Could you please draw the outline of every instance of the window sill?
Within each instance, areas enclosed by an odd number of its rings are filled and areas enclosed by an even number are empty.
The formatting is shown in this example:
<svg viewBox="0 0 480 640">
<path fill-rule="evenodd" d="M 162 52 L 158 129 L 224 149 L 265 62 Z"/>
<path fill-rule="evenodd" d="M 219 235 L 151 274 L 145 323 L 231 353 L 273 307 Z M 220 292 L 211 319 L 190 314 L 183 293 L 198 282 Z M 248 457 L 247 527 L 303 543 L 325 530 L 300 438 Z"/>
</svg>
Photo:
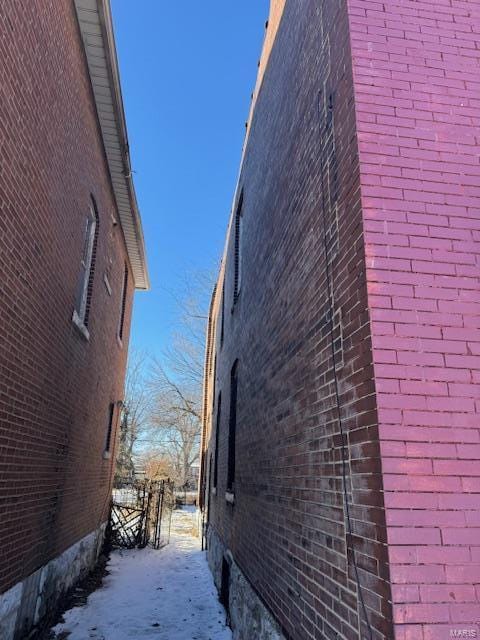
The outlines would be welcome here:
<svg viewBox="0 0 480 640">
<path fill-rule="evenodd" d="M 232 505 L 235 503 L 235 497 L 234 493 L 230 491 L 226 491 L 225 496 L 225 498 L 226 502 Z"/>
<path fill-rule="evenodd" d="M 111 459 L 111 451 L 104 451 L 103 454 L 103 460 L 107 460 Z"/>
<path fill-rule="evenodd" d="M 76 328 L 77 328 L 80 333 L 87 341 L 90 339 L 90 335 L 88 330 L 81 319 L 80 318 L 76 310 L 74 310 L 73 313 L 72 318 L 72 322 Z"/>
</svg>

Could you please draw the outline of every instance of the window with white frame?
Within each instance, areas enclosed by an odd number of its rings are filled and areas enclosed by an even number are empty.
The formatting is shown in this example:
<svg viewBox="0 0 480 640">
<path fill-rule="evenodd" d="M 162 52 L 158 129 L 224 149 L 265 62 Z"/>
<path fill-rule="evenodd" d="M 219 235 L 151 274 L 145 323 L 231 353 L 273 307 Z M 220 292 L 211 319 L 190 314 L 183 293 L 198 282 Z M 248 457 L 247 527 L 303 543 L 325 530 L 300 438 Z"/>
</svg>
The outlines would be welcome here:
<svg viewBox="0 0 480 640">
<path fill-rule="evenodd" d="M 85 220 L 83 248 L 81 260 L 81 270 L 74 314 L 74 319 L 85 326 L 88 326 L 88 318 L 90 309 L 91 295 L 93 284 L 93 275 L 94 277 L 96 247 L 98 232 L 98 216 L 95 204 L 92 199 L 88 213 Z"/>
<path fill-rule="evenodd" d="M 127 296 L 128 288 L 128 267 L 126 263 L 124 266 L 123 282 L 121 302 L 120 316 L 119 323 L 118 332 L 118 336 L 121 342 L 123 340 L 125 319 L 126 305 Z"/>
</svg>

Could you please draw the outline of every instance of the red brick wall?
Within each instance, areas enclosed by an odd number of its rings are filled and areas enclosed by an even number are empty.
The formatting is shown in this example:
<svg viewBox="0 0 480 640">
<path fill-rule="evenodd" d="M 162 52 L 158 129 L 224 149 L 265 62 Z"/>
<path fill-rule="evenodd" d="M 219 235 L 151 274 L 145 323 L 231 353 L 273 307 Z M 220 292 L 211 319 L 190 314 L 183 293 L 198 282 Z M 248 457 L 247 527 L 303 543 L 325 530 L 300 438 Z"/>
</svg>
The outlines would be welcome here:
<svg viewBox="0 0 480 640">
<path fill-rule="evenodd" d="M 242 282 L 239 298 L 233 310 L 234 254 L 233 224 L 229 238 L 225 266 L 225 340 L 220 344 L 223 270 L 216 295 L 216 398 L 222 392 L 222 415 L 219 440 L 218 487 L 209 504 L 210 525 L 219 535 L 250 582 L 281 625 L 286 635 L 294 639 L 321 638 L 355 639 L 368 637 L 353 562 L 354 556 L 374 640 L 392 638 L 381 472 L 370 343 L 350 49 L 346 3 L 288 2 L 258 95 L 240 179 L 244 194 Z M 345 449 L 348 496 L 354 536 L 347 535 L 342 470 L 342 446 L 333 378 L 323 227 L 324 215 L 334 247 L 338 241 L 339 251 L 330 253 L 334 283 L 335 338 L 343 340 L 337 358 L 341 412 L 348 445 Z M 238 418 L 236 450 L 235 505 L 226 502 L 230 369 L 238 357 Z M 325 128 L 324 97 L 333 92 L 337 169 L 323 134 Z M 336 172 L 339 192 L 338 232 L 331 207 L 321 201 L 331 175 Z M 210 445 L 205 460 L 214 459 L 216 406 L 210 406 Z"/>
<path fill-rule="evenodd" d="M 480 139 L 480 5 L 475 0 L 391 0 L 387 2 L 348 0 L 353 52 L 369 299 L 371 310 L 375 369 L 396 635 L 396 640 L 438 640 L 449 637 L 452 629 L 480 630 L 480 286 Z"/>
<path fill-rule="evenodd" d="M 0 443 L 0 550 L 0 592 L 5 590 L 97 527 L 106 519 L 112 460 L 103 460 L 109 404 L 123 398 L 123 382 L 133 289 L 130 281 L 123 348 L 116 342 L 126 252 L 120 227 L 111 225 L 116 211 L 72 2 L 20 2 L 3 0 L 0 5 Z M 91 194 L 96 198 L 99 216 L 99 235 L 89 323 L 90 338 L 87 342 L 71 322 L 79 276 L 84 227 Z M 107 272 L 113 293 L 109 295 L 103 279 Z"/>
</svg>

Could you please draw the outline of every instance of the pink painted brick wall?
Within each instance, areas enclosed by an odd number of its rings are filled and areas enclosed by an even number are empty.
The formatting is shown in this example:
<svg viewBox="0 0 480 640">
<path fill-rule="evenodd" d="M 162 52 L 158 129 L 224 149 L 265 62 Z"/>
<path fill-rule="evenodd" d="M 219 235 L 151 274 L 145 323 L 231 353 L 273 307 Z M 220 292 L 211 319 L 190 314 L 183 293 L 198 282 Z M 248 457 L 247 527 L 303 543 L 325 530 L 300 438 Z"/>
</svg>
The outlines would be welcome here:
<svg viewBox="0 0 480 640">
<path fill-rule="evenodd" d="M 354 70 L 368 282 L 384 482 L 396 640 L 438 640 L 451 637 L 451 630 L 476 630 L 480 638 L 480 109 L 480 2 L 475 0 L 348 0 Z"/>
</svg>

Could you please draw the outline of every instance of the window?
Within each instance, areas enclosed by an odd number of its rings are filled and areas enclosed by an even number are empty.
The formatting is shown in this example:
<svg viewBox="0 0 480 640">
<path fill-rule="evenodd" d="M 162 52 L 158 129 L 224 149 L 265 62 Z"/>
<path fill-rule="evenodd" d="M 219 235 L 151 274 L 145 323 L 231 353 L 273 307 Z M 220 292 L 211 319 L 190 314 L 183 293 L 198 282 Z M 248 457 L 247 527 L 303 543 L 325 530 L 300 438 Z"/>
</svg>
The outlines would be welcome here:
<svg viewBox="0 0 480 640">
<path fill-rule="evenodd" d="M 201 488 L 203 499 L 203 504 L 206 504 L 207 508 L 207 516 L 206 521 L 209 522 L 210 505 L 211 495 L 213 488 L 212 480 L 213 466 L 213 457 L 211 452 L 208 459 L 208 483 L 206 486 L 204 481 Z M 206 494 L 207 486 L 209 492 L 208 499 Z"/>
<path fill-rule="evenodd" d="M 215 398 L 216 394 L 216 387 L 217 367 L 217 357 L 215 352 L 214 361 L 213 373 L 212 386 L 212 397 Z"/>
<path fill-rule="evenodd" d="M 234 364 L 231 371 L 230 386 L 230 405 L 229 428 L 228 451 L 227 485 L 227 491 L 233 493 L 235 476 L 236 431 L 237 413 L 237 398 L 238 376 L 238 359 Z"/>
<path fill-rule="evenodd" d="M 89 211 L 85 221 L 83 248 L 81 262 L 81 271 L 74 315 L 74 320 L 87 328 L 89 316 L 93 286 L 94 275 L 99 222 L 98 215 L 95 203 L 92 198 Z"/>
<path fill-rule="evenodd" d="M 219 393 L 217 407 L 217 415 L 216 422 L 215 441 L 214 460 L 213 475 L 213 487 L 216 488 L 218 479 L 218 465 L 219 443 L 219 437 L 221 425 L 221 404 L 222 400 L 221 393 Z"/>
<path fill-rule="evenodd" d="M 225 281 L 224 279 L 222 288 L 221 309 L 221 328 L 220 341 L 220 345 L 222 348 L 224 342 L 225 324 Z"/>
<path fill-rule="evenodd" d="M 105 445 L 105 453 L 110 453 L 114 419 L 115 411 L 115 403 L 111 403 L 109 406 L 108 423 Z"/>
<path fill-rule="evenodd" d="M 120 317 L 118 335 L 120 340 L 123 340 L 124 326 L 125 317 L 126 303 L 128 288 L 128 267 L 125 263 L 124 269 L 123 286 L 122 290 L 121 305 Z"/>
<path fill-rule="evenodd" d="M 242 190 L 237 208 L 234 221 L 235 225 L 234 252 L 234 304 L 237 302 L 241 287 L 242 269 L 242 245 L 243 217 L 242 213 L 243 203 L 243 192 Z"/>
</svg>

